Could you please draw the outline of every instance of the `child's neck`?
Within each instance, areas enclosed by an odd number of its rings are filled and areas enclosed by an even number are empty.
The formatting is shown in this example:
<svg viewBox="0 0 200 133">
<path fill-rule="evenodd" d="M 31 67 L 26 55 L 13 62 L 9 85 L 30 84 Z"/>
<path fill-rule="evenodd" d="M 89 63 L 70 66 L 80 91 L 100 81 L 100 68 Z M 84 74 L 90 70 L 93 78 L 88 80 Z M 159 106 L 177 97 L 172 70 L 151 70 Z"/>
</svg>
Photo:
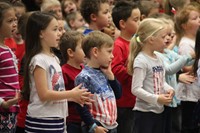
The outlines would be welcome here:
<svg viewBox="0 0 200 133">
<path fill-rule="evenodd" d="M 185 35 L 184 36 L 193 40 L 195 40 L 195 36 L 197 36 L 189 33 L 185 33 Z"/>
<path fill-rule="evenodd" d="M 99 64 L 95 63 L 95 61 L 92 61 L 90 58 L 87 62 L 87 66 L 91 67 L 92 68 L 100 68 Z"/>
<path fill-rule="evenodd" d="M 124 31 L 121 31 L 120 36 L 124 39 L 128 41 L 130 41 L 133 35 L 131 35 L 128 33 Z"/>
<path fill-rule="evenodd" d="M 73 67 L 78 69 L 82 69 L 81 68 L 80 64 L 82 63 L 79 63 L 73 60 L 69 59 L 67 62 L 67 64 L 68 64 Z"/>
<path fill-rule="evenodd" d="M 53 56 L 53 54 L 50 49 L 48 50 L 49 49 L 44 49 L 41 51 L 44 55 L 45 54 L 49 56 Z"/>
<path fill-rule="evenodd" d="M 91 22 L 91 24 L 89 24 L 89 29 L 94 30 L 100 30 L 102 29 L 98 27 L 95 23 Z"/>
<path fill-rule="evenodd" d="M 154 51 L 153 51 L 149 48 L 144 46 L 142 49 L 142 52 L 149 56 L 153 58 L 156 58 L 155 53 L 154 55 Z"/>
</svg>

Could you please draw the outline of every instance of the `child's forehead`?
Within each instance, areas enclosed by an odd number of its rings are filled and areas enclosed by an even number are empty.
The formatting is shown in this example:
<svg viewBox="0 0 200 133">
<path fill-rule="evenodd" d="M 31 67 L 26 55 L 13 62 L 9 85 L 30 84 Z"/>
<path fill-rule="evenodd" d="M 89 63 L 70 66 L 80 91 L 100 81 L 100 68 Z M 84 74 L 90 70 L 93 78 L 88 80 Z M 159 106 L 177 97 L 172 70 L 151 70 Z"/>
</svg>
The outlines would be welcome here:
<svg viewBox="0 0 200 133">
<path fill-rule="evenodd" d="M 101 49 L 108 49 L 113 48 L 113 43 L 109 44 L 111 43 L 103 43 L 100 48 Z"/>
<path fill-rule="evenodd" d="M 109 3 L 107 2 L 103 2 L 105 3 L 100 3 L 99 7 L 99 11 L 101 11 L 109 7 Z"/>
<path fill-rule="evenodd" d="M 15 16 L 15 12 L 14 8 L 10 8 L 6 10 L 3 15 L 5 18 L 5 16 L 9 17 L 14 14 Z"/>
</svg>

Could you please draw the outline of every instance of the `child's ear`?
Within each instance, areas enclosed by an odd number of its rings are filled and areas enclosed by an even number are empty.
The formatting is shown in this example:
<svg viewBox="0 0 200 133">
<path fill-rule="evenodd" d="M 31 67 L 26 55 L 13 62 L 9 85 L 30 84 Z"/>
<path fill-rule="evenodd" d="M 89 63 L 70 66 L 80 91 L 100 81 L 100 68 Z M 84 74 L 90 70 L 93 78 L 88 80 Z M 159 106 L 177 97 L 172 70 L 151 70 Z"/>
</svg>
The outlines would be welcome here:
<svg viewBox="0 0 200 133">
<path fill-rule="evenodd" d="M 70 20 L 69 23 L 70 27 L 74 28 L 74 20 Z"/>
<path fill-rule="evenodd" d="M 97 16 L 96 18 L 97 15 L 92 13 L 90 16 L 90 18 L 91 20 L 96 22 Z"/>
<path fill-rule="evenodd" d="M 69 57 L 73 57 L 75 55 L 73 54 L 74 52 L 70 47 L 68 50 L 67 48 L 67 53 Z"/>
<path fill-rule="evenodd" d="M 98 55 L 98 49 L 99 48 L 95 47 L 94 48 L 93 47 L 91 51 L 92 53 L 96 58 Z"/>
<path fill-rule="evenodd" d="M 126 25 L 125 26 L 125 21 L 124 20 L 120 20 L 119 23 L 119 27 L 122 29 L 124 29 Z"/>
<path fill-rule="evenodd" d="M 147 41 L 151 44 L 154 44 L 154 40 L 155 38 L 156 37 L 152 36 L 150 37 L 145 41 Z"/>
<path fill-rule="evenodd" d="M 182 29 L 185 30 L 186 30 L 187 26 L 187 22 L 186 24 L 181 24 Z"/>
<path fill-rule="evenodd" d="M 43 31 L 41 31 L 40 33 L 40 37 L 42 40 L 43 36 Z"/>
</svg>

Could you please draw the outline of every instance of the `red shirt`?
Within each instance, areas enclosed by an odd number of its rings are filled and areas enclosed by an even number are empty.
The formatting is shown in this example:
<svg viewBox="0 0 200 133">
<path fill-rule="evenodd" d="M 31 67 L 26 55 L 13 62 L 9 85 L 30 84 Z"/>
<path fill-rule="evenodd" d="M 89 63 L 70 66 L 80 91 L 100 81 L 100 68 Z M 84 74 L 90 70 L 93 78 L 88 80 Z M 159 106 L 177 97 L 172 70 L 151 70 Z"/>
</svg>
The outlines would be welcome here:
<svg viewBox="0 0 200 133">
<path fill-rule="evenodd" d="M 19 44 L 17 45 L 16 54 L 15 52 L 18 62 L 18 70 L 20 70 L 21 66 L 21 61 L 25 53 L 25 44 L 23 43 L 24 44 Z"/>
<path fill-rule="evenodd" d="M 70 90 L 74 88 L 75 87 L 74 84 L 75 77 L 80 73 L 82 69 L 79 69 L 75 68 L 72 66 L 68 64 L 64 64 L 62 67 L 63 77 L 65 82 L 65 86 L 66 90 Z M 68 122 L 72 122 L 81 123 L 81 119 L 79 114 L 76 108 L 76 103 L 72 102 L 68 102 L 68 108 L 69 114 L 66 121 Z"/>
<path fill-rule="evenodd" d="M 114 44 L 114 48 L 113 52 L 114 58 L 112 62 L 112 70 L 114 74 L 117 79 L 121 84 L 122 86 L 122 97 L 118 100 L 117 101 L 117 106 L 120 107 L 129 107 L 133 108 L 135 104 L 135 100 L 136 98 L 131 92 L 132 75 L 131 77 L 127 72 L 127 62 L 129 51 L 129 44 L 130 42 L 120 37 L 119 37 L 115 40 Z"/>
<path fill-rule="evenodd" d="M 12 50 L 14 54 L 16 54 L 17 46 L 17 45 L 14 39 L 12 38 L 6 38 L 4 41 L 6 46 L 7 46 Z"/>
</svg>

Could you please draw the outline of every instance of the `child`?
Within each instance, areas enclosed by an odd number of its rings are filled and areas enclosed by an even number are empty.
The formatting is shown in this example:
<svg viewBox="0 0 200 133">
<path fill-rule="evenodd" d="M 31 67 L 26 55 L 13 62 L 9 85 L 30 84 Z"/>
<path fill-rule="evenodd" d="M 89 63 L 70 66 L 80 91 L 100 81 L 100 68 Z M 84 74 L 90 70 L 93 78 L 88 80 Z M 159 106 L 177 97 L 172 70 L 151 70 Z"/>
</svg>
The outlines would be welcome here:
<svg viewBox="0 0 200 133">
<path fill-rule="evenodd" d="M 85 23 L 85 22 L 80 12 L 78 11 L 70 13 L 69 13 L 66 18 L 68 24 L 72 31 L 73 30 L 77 30 L 84 27 Z"/>
<path fill-rule="evenodd" d="M 141 1 L 139 1 L 139 5 L 138 5 L 141 12 L 141 20 L 142 20 L 148 17 L 153 14 L 158 13 L 159 13 L 159 5 L 153 1 L 143 0 Z"/>
<path fill-rule="evenodd" d="M 165 51 L 157 51 L 155 52 L 159 58 L 160 57 L 163 60 L 166 74 L 165 76 L 166 82 L 176 90 L 178 85 L 177 80 L 176 73 L 180 71 L 182 68 L 183 67 L 187 65 L 191 65 L 193 63 L 192 60 L 194 57 L 195 59 L 194 54 L 188 55 L 180 55 L 172 50 L 169 49 L 170 44 L 173 43 L 173 38 L 170 36 L 173 35 L 174 29 L 174 23 L 173 21 L 169 19 L 159 18 L 159 19 L 164 21 L 165 23 L 169 25 L 169 27 L 170 31 L 166 37 L 166 46 L 164 50 Z M 174 96 L 173 101 L 169 106 L 165 106 L 165 110 L 164 112 L 166 125 L 165 123 L 165 132 L 167 133 L 171 133 L 175 130 L 179 130 L 180 133 L 181 129 L 181 119 L 180 121 L 181 116 L 179 107 L 180 105 L 180 100 L 178 100 L 176 96 L 175 98 Z"/>
<path fill-rule="evenodd" d="M 163 113 L 164 109 L 163 105 L 167 105 L 171 103 L 174 93 L 173 88 L 168 85 L 165 81 L 165 72 L 164 65 L 161 59 L 158 58 L 154 53 L 154 51 L 163 51 L 165 45 L 165 40 L 169 30 L 166 25 L 163 21 L 151 18 L 146 18 L 141 22 L 137 31 L 135 35 L 132 39 L 130 45 L 130 49 L 128 66 L 129 74 L 133 74 L 132 87 L 131 91 L 136 97 L 136 103 L 134 109 L 133 107 L 134 113 L 134 133 L 160 133 L 164 131 Z"/>
<path fill-rule="evenodd" d="M 12 2 L 14 3 L 12 4 L 15 10 L 16 17 L 19 19 L 26 11 L 26 8 L 24 4 L 20 1 L 14 1 L 16 2 Z"/>
<path fill-rule="evenodd" d="M 75 1 L 73 0 L 62 0 L 61 4 L 62 10 L 62 12 L 65 19 L 68 15 L 69 14 L 73 12 L 76 12 L 77 11 L 77 7 Z"/>
<path fill-rule="evenodd" d="M 38 12 L 34 12 L 29 18 L 26 26 L 25 55 L 24 83 L 23 96 L 24 99 L 29 100 L 25 126 L 25 132 L 51 132 L 56 130 L 57 133 L 64 133 L 64 118 L 66 118 L 68 110 L 67 105 L 67 99 L 72 100 L 82 105 L 88 102 L 90 93 L 85 89 L 80 89 L 81 85 L 80 85 L 69 91 L 65 91 L 64 85 L 64 81 L 62 75 L 61 68 L 59 64 L 58 58 L 51 52 L 51 47 L 57 47 L 60 39 L 60 33 L 58 30 L 58 23 L 56 19 L 52 15 L 44 13 Z"/>
<path fill-rule="evenodd" d="M 129 50 L 129 44 L 132 37 L 135 33 L 138 27 L 140 20 L 140 12 L 137 6 L 130 2 L 122 1 L 117 3 L 113 9 L 112 12 L 113 21 L 116 26 L 121 32 L 120 36 L 115 40 L 113 53 L 114 57 L 112 64 L 112 69 L 114 74 L 121 84 L 122 86 L 122 96 L 118 101 L 117 99 L 118 115 L 117 121 L 119 125 L 118 125 L 117 129 L 118 133 L 124 133 L 124 132 L 128 133 L 132 133 L 133 131 L 134 126 L 133 119 L 134 118 L 132 108 L 134 107 L 135 103 L 135 96 L 132 95 L 131 90 L 131 84 L 132 76 L 127 73 L 127 62 Z"/>
<path fill-rule="evenodd" d="M 84 38 L 82 46 L 84 52 L 87 59 L 87 64 L 75 79 L 75 84 L 77 85 L 81 83 L 83 84 L 83 87 L 87 88 L 93 95 L 92 97 L 94 101 L 91 106 L 77 106 L 80 113 L 81 117 L 85 124 L 85 128 L 87 133 L 102 133 L 106 132 L 111 133 L 117 133 L 117 128 L 116 130 L 117 125 L 116 118 L 117 118 L 116 99 L 120 98 L 121 94 L 121 87 L 117 80 L 115 79 L 114 75 L 111 70 L 111 64 L 113 57 L 112 51 L 113 49 L 113 41 L 111 37 L 106 34 L 99 31 L 95 31 L 90 33 Z"/>
<path fill-rule="evenodd" d="M 81 64 L 82 64 L 84 60 L 84 56 L 85 56 L 81 46 L 83 36 L 80 32 L 76 31 L 70 31 L 63 35 L 63 36 L 61 39 L 60 45 L 60 49 L 63 56 L 64 62 L 65 63 L 62 67 L 63 77 L 64 77 L 65 85 L 66 90 L 70 90 L 74 88 L 74 81 L 76 76 L 81 72 L 82 68 Z M 76 109 L 76 104 L 73 102 L 68 102 L 69 114 L 66 121 L 67 123 L 67 133 L 81 133 L 81 119 L 79 114 Z"/>
<path fill-rule="evenodd" d="M 16 18 L 14 8 L 10 5 L 6 3 L 2 2 L 0 2 L 0 89 L 1 93 L 0 94 L 1 102 L 4 101 L 0 108 L 0 126 L 1 124 L 0 132 L 3 133 L 14 133 L 15 129 L 16 117 L 16 115 L 19 110 L 19 109 L 18 105 L 13 105 L 18 101 L 15 98 L 16 93 L 19 89 L 18 74 L 17 62 L 16 57 L 9 47 L 7 46 L 6 46 L 4 42 L 5 38 L 9 38 L 12 36 L 12 32 L 16 30 Z M 11 104 L 10 103 L 10 99 L 11 101 L 12 99 Z M 9 104 L 8 106 L 5 104 Z M 7 107 L 7 109 L 4 108 Z"/>
<path fill-rule="evenodd" d="M 182 55 L 186 55 L 192 53 L 194 53 L 195 41 L 196 33 L 199 28 L 200 24 L 200 20 L 199 15 L 200 17 L 199 9 L 196 7 L 192 5 L 188 5 L 178 12 L 175 17 L 175 28 L 177 35 L 177 42 L 179 42 L 179 53 Z M 195 106 L 197 102 L 200 97 L 200 93 L 198 83 L 197 85 L 197 80 L 194 80 L 196 81 L 190 84 L 180 83 L 179 84 L 177 91 L 177 96 L 180 101 L 181 99 L 182 113 L 182 133 L 189 133 L 198 132 L 199 128 L 193 124 L 191 115 Z M 188 72 L 192 75 L 192 65 L 188 66 L 187 66 L 182 69 L 183 72 Z"/>
<path fill-rule="evenodd" d="M 83 34 L 87 34 L 91 32 L 91 31 L 98 30 L 100 31 L 101 30 L 109 24 L 111 19 L 110 9 L 109 4 L 107 0 L 83 0 L 81 4 L 81 8 L 80 10 L 81 14 L 85 20 L 88 24 L 89 25 L 89 29 L 86 29 L 83 33 Z"/>
<path fill-rule="evenodd" d="M 57 0 L 43 0 L 43 2 L 41 6 L 41 11 L 43 12 L 47 12 L 51 11 L 55 13 L 56 17 L 59 19 L 63 19 L 63 13 L 62 15 L 61 5 L 59 1 Z"/>
</svg>

